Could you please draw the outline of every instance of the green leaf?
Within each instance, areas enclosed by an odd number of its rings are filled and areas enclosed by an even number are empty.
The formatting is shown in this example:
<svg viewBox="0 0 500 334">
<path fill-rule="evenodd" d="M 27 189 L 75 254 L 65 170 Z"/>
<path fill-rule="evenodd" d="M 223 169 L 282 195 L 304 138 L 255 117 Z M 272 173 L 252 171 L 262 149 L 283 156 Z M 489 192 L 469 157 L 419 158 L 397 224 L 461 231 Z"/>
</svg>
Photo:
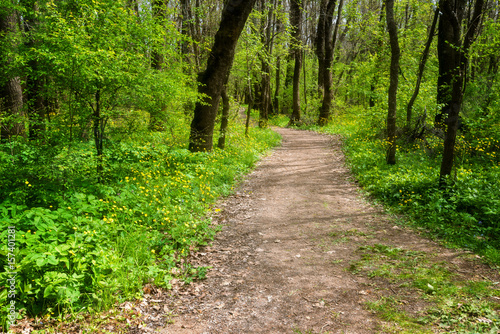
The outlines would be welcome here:
<svg viewBox="0 0 500 334">
<path fill-rule="evenodd" d="M 54 286 L 53 285 L 49 285 L 45 288 L 44 293 L 44 298 L 48 298 L 49 297 L 53 294 L 54 288 Z"/>
</svg>

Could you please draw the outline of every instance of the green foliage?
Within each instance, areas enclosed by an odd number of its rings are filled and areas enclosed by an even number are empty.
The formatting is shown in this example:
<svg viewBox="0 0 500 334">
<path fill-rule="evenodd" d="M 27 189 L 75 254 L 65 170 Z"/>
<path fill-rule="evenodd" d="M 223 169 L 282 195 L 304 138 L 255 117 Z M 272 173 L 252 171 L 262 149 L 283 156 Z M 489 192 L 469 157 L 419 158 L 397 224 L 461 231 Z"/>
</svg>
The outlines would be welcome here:
<svg viewBox="0 0 500 334">
<path fill-rule="evenodd" d="M 242 125 L 230 127 L 228 138 L 229 148 L 208 153 L 190 153 L 170 132 L 143 134 L 119 141 L 110 140 L 110 148 L 105 155 L 105 184 L 93 183 L 94 165 L 92 144 L 84 143 L 70 147 L 59 147 L 59 154 L 46 156 L 43 147 L 36 149 L 19 142 L 14 155 L 7 145 L 3 146 L 0 167 L 2 171 L 1 240 L 7 240 L 7 226 L 16 226 L 16 308 L 24 315 L 61 315 L 84 309 L 98 309 L 109 307 L 112 303 L 140 295 L 143 284 L 150 282 L 166 288 L 174 276 L 189 281 L 203 278 L 207 269 L 190 267 L 185 260 L 193 250 L 212 239 L 217 228 L 206 215 L 217 198 L 230 194 L 239 177 L 248 170 L 265 150 L 279 142 L 278 136 L 269 130 L 251 129 L 249 138 L 244 138 Z M 2 270 L 0 277 L 3 281 L 8 278 L 7 261 L 7 244 L 2 242 L 0 266 Z M 2 324 L 6 315 L 8 295 L 4 293 L 0 294 Z M 184 129 L 188 128 L 185 118 Z"/>
</svg>

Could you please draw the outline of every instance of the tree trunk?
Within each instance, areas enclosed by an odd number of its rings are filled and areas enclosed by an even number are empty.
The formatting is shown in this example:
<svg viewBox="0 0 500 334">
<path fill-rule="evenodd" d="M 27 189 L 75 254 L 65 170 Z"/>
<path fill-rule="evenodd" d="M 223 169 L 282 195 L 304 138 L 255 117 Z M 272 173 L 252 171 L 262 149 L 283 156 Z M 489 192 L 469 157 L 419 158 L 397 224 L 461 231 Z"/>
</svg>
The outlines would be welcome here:
<svg viewBox="0 0 500 334">
<path fill-rule="evenodd" d="M 387 128 L 389 146 L 387 152 L 386 160 L 388 164 L 396 164 L 396 119 L 397 99 L 396 101 L 397 94 L 399 65 L 400 51 L 397 32 L 397 26 L 394 17 L 394 0 L 386 0 L 386 17 L 388 30 L 390 39 L 391 53 L 390 76 L 390 82 L 388 94 L 388 105 Z"/>
<path fill-rule="evenodd" d="M 412 115 L 412 111 L 414 103 L 419 93 L 419 90 L 424 71 L 426 63 L 429 53 L 435 31 L 437 20 L 439 16 L 439 8 L 436 8 L 433 19 L 430 29 L 428 37 L 419 65 L 416 85 L 414 91 L 410 100 L 407 106 L 407 113 L 406 126 L 408 130 L 411 125 Z"/>
<path fill-rule="evenodd" d="M 169 0 L 153 0 L 152 3 L 153 14 L 156 24 L 163 26 L 165 24 L 166 14 L 166 3 Z M 164 56 L 162 49 L 165 47 L 164 42 L 160 42 L 159 45 L 155 45 L 155 47 L 152 51 L 151 60 L 151 67 L 158 71 L 162 71 L 164 66 L 165 61 Z M 163 126 L 161 118 L 161 114 L 160 110 L 151 110 L 150 113 L 149 125 L 148 126 L 150 131 L 159 131 L 163 130 Z"/>
<path fill-rule="evenodd" d="M 279 55 L 277 59 L 276 70 L 276 74 L 275 87 L 274 98 L 273 107 L 274 113 L 279 114 L 281 111 L 280 104 L 280 100 L 279 93 L 280 95 L 281 75 L 281 58 Z"/>
<path fill-rule="evenodd" d="M 329 0 L 326 10 L 325 35 L 325 58 L 324 62 L 325 66 L 324 72 L 317 74 L 324 77 L 324 92 L 322 104 L 319 115 L 318 124 L 321 126 L 326 125 L 330 117 L 331 104 L 333 99 L 331 66 L 333 61 L 333 57 L 339 23 L 341 16 L 343 1 L 339 0 L 338 14 L 334 32 L 332 32 L 333 28 L 333 16 L 336 3 L 336 0 Z"/>
<path fill-rule="evenodd" d="M 47 106 L 48 102 L 44 92 L 47 84 L 46 75 L 42 74 L 38 60 L 30 58 L 28 62 L 28 66 L 29 70 L 26 79 L 25 100 L 27 107 L 27 113 L 29 120 L 29 140 L 35 140 L 40 139 L 45 131 L 45 125 Z M 38 27 L 39 23 L 36 17 L 39 10 L 36 2 L 30 1 L 22 1 L 26 10 L 23 16 L 24 31 L 27 36 L 25 42 L 25 49 L 30 50 L 36 48 L 35 34 Z"/>
<path fill-rule="evenodd" d="M 248 137 L 249 133 L 249 129 L 251 113 L 254 103 L 254 98 L 252 92 L 250 81 L 250 74 L 248 74 L 248 105 L 246 113 L 245 130 L 245 136 Z M 247 62 L 247 69 L 248 73 L 250 73 L 250 69 L 248 65 L 248 59 Z"/>
<path fill-rule="evenodd" d="M 262 67 L 262 71 L 260 101 L 259 127 L 263 128 L 267 126 L 269 115 L 272 108 L 271 101 L 271 71 L 270 60 L 272 53 L 273 44 L 272 43 L 272 26 L 273 10 L 268 9 L 268 13 L 267 18 L 262 18 L 261 23 L 262 28 L 266 27 L 261 33 L 261 39 L 265 49 L 265 51 L 261 57 Z M 263 11 L 265 7 L 265 0 L 262 0 L 261 7 Z"/>
<path fill-rule="evenodd" d="M 99 88 L 95 94 L 95 104 L 93 107 L 93 127 L 94 141 L 96 149 L 96 156 L 97 162 L 96 166 L 97 174 L 97 182 L 100 183 L 102 182 L 103 162 L 104 164 L 103 153 L 103 138 L 104 126 L 105 122 L 101 114 L 101 92 Z"/>
<path fill-rule="evenodd" d="M 290 4 L 291 18 L 290 18 L 292 33 L 292 51 L 295 62 L 293 78 L 292 103 L 292 113 L 289 124 L 294 125 L 300 121 L 300 74 L 302 62 L 301 39 L 302 12 L 301 7 L 300 0 L 291 0 Z"/>
<path fill-rule="evenodd" d="M 184 57 L 184 61 L 189 61 L 189 56 L 188 58 L 189 50 L 189 43 L 188 43 L 190 27 L 189 26 L 190 14 L 189 16 L 190 11 L 189 9 L 190 5 L 189 0 L 180 0 L 181 12 L 181 33 L 184 37 L 182 41 L 181 42 L 181 52 Z"/>
<path fill-rule="evenodd" d="M 281 57 L 278 55 L 277 57 L 276 70 L 275 89 L 273 103 L 273 112 L 277 114 L 281 113 L 280 99 L 281 79 Z M 280 19 L 276 17 L 276 34 L 280 33 L 282 29 L 282 24 Z M 278 0 L 277 3 L 278 6 L 281 6 L 281 0 Z"/>
<path fill-rule="evenodd" d="M 265 60 L 262 65 L 262 69 L 261 90 L 260 98 L 261 106 L 260 104 L 259 123 L 259 127 L 263 128 L 267 127 L 268 119 L 269 119 L 271 96 L 271 89 L 270 85 L 271 81 L 270 74 L 271 69 L 269 64 Z"/>
<path fill-rule="evenodd" d="M 315 51 L 316 55 L 318 59 L 318 92 L 320 97 L 322 97 L 324 92 L 324 76 L 321 74 L 326 71 L 325 62 L 325 43 L 329 40 L 327 36 L 326 27 L 325 27 L 327 20 L 333 18 L 328 16 L 328 4 L 333 0 L 321 0 L 319 11 L 318 25 L 316 30 Z M 334 15 L 332 11 L 331 16 Z M 335 2 L 335 0 L 332 1 Z"/>
<path fill-rule="evenodd" d="M 8 73 L 10 64 L 13 61 L 9 58 L 7 49 L 0 49 L 0 66 L 5 72 L 0 79 L 0 113 L 5 114 L 7 119 L 1 123 L 0 134 L 1 140 L 7 140 L 12 136 L 25 135 L 23 117 L 23 101 L 22 90 L 19 77 Z M 18 33 L 17 13 L 11 8 L 0 7 L 0 36 L 2 45 L 12 48 L 16 48 L 14 35 Z"/>
<path fill-rule="evenodd" d="M 464 84 L 466 80 L 466 70 L 468 65 L 467 58 L 468 50 L 479 25 L 479 19 L 482 13 L 484 4 L 483 0 L 477 0 L 475 5 L 471 23 L 468 28 L 462 46 L 461 35 L 461 26 L 464 10 L 466 4 L 465 0 L 454 1 L 450 0 L 441 0 L 439 6 L 442 13 L 439 22 L 438 47 L 439 70 L 438 87 L 438 103 L 444 103 L 443 111 L 446 128 L 443 151 L 443 155 L 440 172 L 440 186 L 446 185 L 446 178 L 451 175 L 454 159 L 454 151 L 458 127 L 459 115 L 462 103 Z"/>
<path fill-rule="evenodd" d="M 379 75 L 377 71 L 370 85 L 369 107 L 371 108 L 375 107 L 376 103 L 375 93 L 378 82 L 378 77 Z M 379 54 L 382 52 L 383 41 L 380 37 L 377 43 L 377 51 L 376 49 L 377 54 L 375 60 L 375 66 L 376 68 L 380 67 L 381 58 Z M 379 27 L 381 30 L 381 36 L 383 35 L 384 28 L 383 21 L 386 3 L 385 1 L 382 1 L 379 18 Z"/>
<path fill-rule="evenodd" d="M 223 107 L 221 121 L 220 131 L 220 135 L 218 141 L 218 148 L 223 149 L 225 148 L 226 136 L 228 125 L 229 116 L 230 104 L 229 98 L 227 94 L 227 88 L 225 85 L 221 93 L 221 97 L 223 102 Z"/>
<path fill-rule="evenodd" d="M 303 78 L 302 83 L 303 81 L 303 94 L 304 100 L 305 110 L 307 110 L 308 103 L 307 98 L 307 81 L 306 64 L 307 66 L 306 59 L 306 51 L 305 48 L 302 52 L 302 64 Z"/>
<path fill-rule="evenodd" d="M 165 0 L 153 0 L 152 2 L 153 16 L 157 22 L 158 25 L 164 25 L 166 7 Z M 165 45 L 157 45 L 155 49 L 153 49 L 151 58 L 153 68 L 159 71 L 163 69 L 164 59 L 162 52 L 158 49 L 162 49 Z"/>
<path fill-rule="evenodd" d="M 247 19 L 254 5 L 256 0 L 230 0 L 224 8 L 219 29 L 215 36 L 214 44 L 211 50 L 207 63 L 206 70 L 200 74 L 198 80 L 200 84 L 198 90 L 199 93 L 207 95 L 201 102 L 197 102 L 194 111 L 194 117 L 191 124 L 190 140 L 189 149 L 193 152 L 212 150 L 213 144 L 213 133 L 218 104 L 222 89 L 233 62 L 236 44 Z"/>
<path fill-rule="evenodd" d="M 461 46 L 461 37 L 460 30 L 464 12 L 465 0 L 452 1 L 450 0 L 441 0 L 439 6 L 441 13 L 438 25 L 438 46 L 437 46 L 439 66 L 439 71 L 437 87 L 437 103 L 443 105 L 442 112 L 447 115 L 452 101 L 452 89 L 454 78 L 461 80 L 459 73 L 460 61 L 459 49 Z"/>
</svg>

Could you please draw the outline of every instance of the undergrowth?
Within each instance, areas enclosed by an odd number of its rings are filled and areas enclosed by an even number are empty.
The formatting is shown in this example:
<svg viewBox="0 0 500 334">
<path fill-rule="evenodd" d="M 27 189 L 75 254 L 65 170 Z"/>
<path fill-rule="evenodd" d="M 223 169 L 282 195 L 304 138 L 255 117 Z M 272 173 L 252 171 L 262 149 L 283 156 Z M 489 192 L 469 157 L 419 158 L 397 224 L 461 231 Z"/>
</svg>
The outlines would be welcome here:
<svg viewBox="0 0 500 334">
<path fill-rule="evenodd" d="M 15 307 L 18 319 L 25 317 L 63 318 L 68 314 L 106 309 L 117 302 L 142 296 L 142 285 L 148 283 L 167 288 L 173 277 L 187 281 L 203 277 L 205 269 L 191 267 L 186 259 L 192 251 L 212 239 L 217 229 L 207 215 L 216 199 L 229 194 L 240 177 L 251 168 L 262 153 L 279 143 L 279 136 L 271 131 L 251 128 L 249 137 L 242 136 L 244 129 L 241 124 L 233 124 L 228 133 L 226 150 L 217 149 L 208 153 L 191 153 L 186 149 L 188 124 L 174 128 L 187 131 L 138 132 L 133 135 L 113 136 L 106 141 L 104 180 L 101 184 L 96 182 L 94 148 L 90 142 L 77 142 L 55 147 L 34 146 L 23 142 L 6 143 L 0 149 L 0 217 L 1 221 L 0 280 L 4 282 L 15 273 Z M 10 301 L 9 290 L 2 286 L 0 293 L 0 323 L 5 324 Z M 15 228 L 15 246 L 9 249 L 7 244 L 9 225 Z M 14 267 L 10 268 L 6 258 L 11 251 L 15 258 Z"/>
<path fill-rule="evenodd" d="M 430 333 L 429 325 L 448 333 L 497 333 L 500 328 L 498 311 L 500 307 L 498 301 L 500 294 L 497 283 L 477 277 L 465 279 L 456 273 L 450 271 L 450 264 L 437 261 L 435 254 L 428 254 L 424 252 L 407 250 L 382 244 L 376 244 L 372 246 L 363 246 L 358 249 L 362 259 L 350 263 L 349 271 L 356 275 L 365 275 L 372 280 L 372 288 L 376 289 L 378 282 L 381 280 L 392 286 L 390 296 L 375 297 L 365 303 L 366 308 L 386 321 L 383 333 Z M 419 306 L 413 304 L 412 299 L 415 294 L 420 296 Z"/>
</svg>

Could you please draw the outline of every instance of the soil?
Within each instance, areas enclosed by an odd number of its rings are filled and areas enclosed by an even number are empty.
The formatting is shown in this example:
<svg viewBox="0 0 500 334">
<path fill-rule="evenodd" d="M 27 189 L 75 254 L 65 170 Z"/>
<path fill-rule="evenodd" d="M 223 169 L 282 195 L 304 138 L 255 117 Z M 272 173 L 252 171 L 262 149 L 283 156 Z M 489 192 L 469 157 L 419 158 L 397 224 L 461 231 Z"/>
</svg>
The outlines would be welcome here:
<svg viewBox="0 0 500 334">
<path fill-rule="evenodd" d="M 348 270 L 350 263 L 361 259 L 360 246 L 380 244 L 434 254 L 436 261 L 449 263 L 465 280 L 480 274 L 484 277 L 496 274 L 473 257 L 445 248 L 413 231 L 397 225 L 380 207 L 369 203 L 346 168 L 339 138 L 306 131 L 276 128 L 283 138 L 282 145 L 261 161 L 253 173 L 246 178 L 236 194 L 220 203 L 216 218 L 223 227 L 213 243 L 197 254 L 194 263 L 198 265 L 211 266 L 206 280 L 195 282 L 185 289 L 175 289 L 165 306 L 172 315 L 171 323 L 160 329 L 160 333 L 372 333 L 380 331 L 384 322 L 364 306 L 367 301 L 395 294 L 396 287 L 389 281 L 371 279 Z M 402 304 L 406 312 L 417 314 L 426 307 L 425 302 L 414 292 L 408 291 Z"/>
</svg>

